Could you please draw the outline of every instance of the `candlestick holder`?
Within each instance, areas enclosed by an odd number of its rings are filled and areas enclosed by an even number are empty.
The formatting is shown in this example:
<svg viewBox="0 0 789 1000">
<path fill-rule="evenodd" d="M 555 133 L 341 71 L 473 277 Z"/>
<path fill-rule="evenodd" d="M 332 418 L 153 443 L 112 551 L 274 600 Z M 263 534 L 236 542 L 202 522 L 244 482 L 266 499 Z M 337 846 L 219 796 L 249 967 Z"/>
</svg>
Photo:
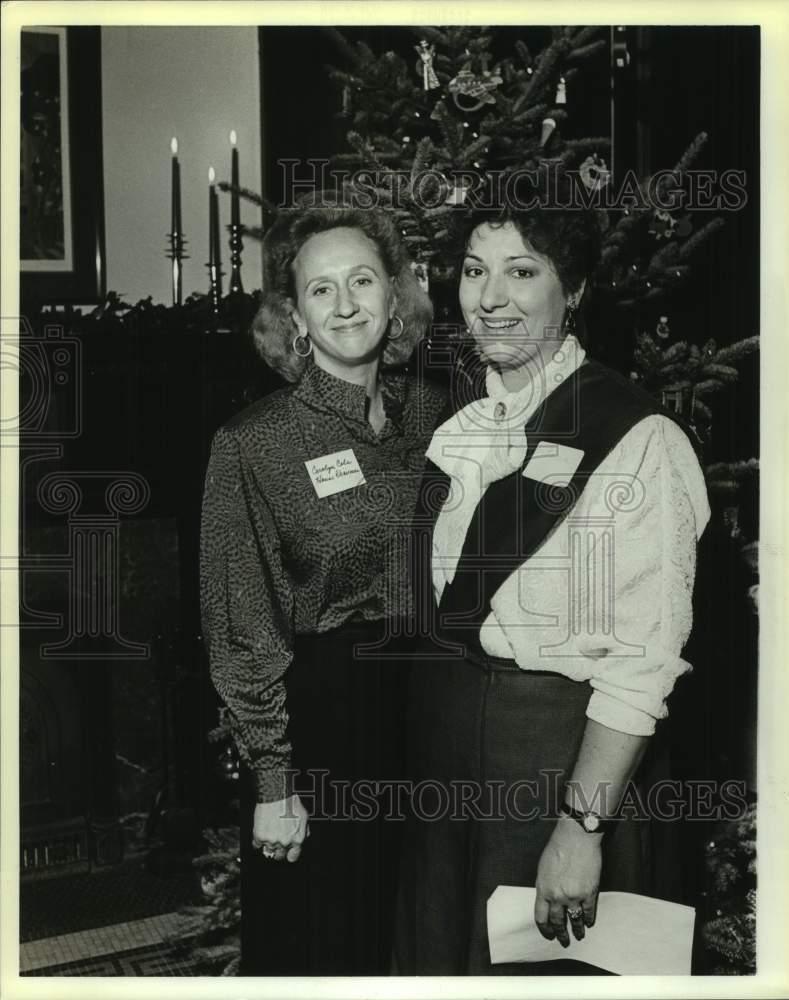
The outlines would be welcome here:
<svg viewBox="0 0 789 1000">
<path fill-rule="evenodd" d="M 215 315 L 219 315 L 222 297 L 222 277 L 224 273 L 219 265 L 209 261 L 206 265 L 209 275 L 209 293 L 211 300 L 212 311 Z"/>
<path fill-rule="evenodd" d="M 229 290 L 231 294 L 242 293 L 243 289 L 240 272 L 241 266 L 241 251 L 243 248 L 243 244 L 241 236 L 241 225 L 236 223 L 232 223 L 227 227 L 230 233 L 229 245 L 231 254 L 231 273 Z"/>
<path fill-rule="evenodd" d="M 174 231 L 168 234 L 170 245 L 166 255 L 172 262 L 172 297 L 173 305 L 182 305 L 182 260 L 189 259 L 189 255 L 184 253 L 184 248 L 188 242 L 180 231 Z"/>
</svg>

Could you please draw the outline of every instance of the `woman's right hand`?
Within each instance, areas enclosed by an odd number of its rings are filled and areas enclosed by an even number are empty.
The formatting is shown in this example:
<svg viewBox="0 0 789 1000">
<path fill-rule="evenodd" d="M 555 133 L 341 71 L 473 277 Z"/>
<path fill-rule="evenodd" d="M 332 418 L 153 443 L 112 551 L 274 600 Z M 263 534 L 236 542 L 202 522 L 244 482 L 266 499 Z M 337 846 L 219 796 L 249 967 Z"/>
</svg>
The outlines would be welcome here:
<svg viewBox="0 0 789 1000">
<path fill-rule="evenodd" d="M 294 794 L 288 798 L 281 800 L 256 804 L 253 820 L 252 841 L 254 849 L 262 849 L 264 856 L 277 861 L 285 859 L 289 862 L 296 862 L 300 856 L 303 842 L 309 834 L 308 820 L 309 816 L 298 795 Z"/>
</svg>

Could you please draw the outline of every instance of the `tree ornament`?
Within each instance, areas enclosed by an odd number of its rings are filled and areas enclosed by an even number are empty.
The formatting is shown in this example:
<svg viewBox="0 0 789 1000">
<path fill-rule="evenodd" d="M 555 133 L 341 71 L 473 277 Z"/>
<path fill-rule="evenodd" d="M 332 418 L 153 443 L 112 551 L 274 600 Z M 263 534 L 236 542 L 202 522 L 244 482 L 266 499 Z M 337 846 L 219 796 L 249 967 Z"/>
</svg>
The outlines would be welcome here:
<svg viewBox="0 0 789 1000">
<path fill-rule="evenodd" d="M 722 514 L 723 521 L 725 526 L 729 532 L 730 538 L 737 540 L 742 534 L 739 524 L 740 507 L 739 504 L 734 504 L 724 508 Z"/>
<path fill-rule="evenodd" d="M 446 205 L 462 205 L 465 201 L 471 187 L 471 180 L 466 177 L 462 177 L 455 182 L 453 189 L 449 192 L 445 202 Z"/>
<path fill-rule="evenodd" d="M 341 113 L 345 118 L 351 115 L 351 90 L 350 86 L 346 84 L 342 90 L 342 109 Z"/>
<path fill-rule="evenodd" d="M 492 72 L 487 69 L 487 56 L 483 56 L 483 71 L 478 74 L 472 71 L 470 61 L 465 63 L 457 75 L 450 81 L 448 88 L 458 109 L 465 112 L 473 112 L 479 110 L 486 104 L 495 104 L 495 98 L 492 93 L 503 81 L 498 69 Z"/>
<path fill-rule="evenodd" d="M 425 264 L 421 262 L 411 262 L 411 268 L 420 286 L 425 293 L 429 293 L 429 283 L 428 270 Z"/>
<path fill-rule="evenodd" d="M 228 873 L 219 871 L 203 873 L 200 878 L 200 883 L 201 889 L 205 896 L 210 899 L 214 898 L 222 891 L 223 887 L 227 884 L 229 877 Z"/>
<path fill-rule="evenodd" d="M 667 316 L 660 316 L 656 328 L 656 334 L 660 339 L 665 340 L 669 338 L 670 334 L 669 320 Z"/>
<path fill-rule="evenodd" d="M 238 775 L 239 763 L 236 757 L 234 749 L 232 745 L 228 745 L 222 751 L 219 756 L 215 767 L 216 773 L 220 780 L 227 782 L 232 782 L 238 780 Z"/>
<path fill-rule="evenodd" d="M 555 105 L 563 105 L 567 103 L 565 78 L 562 76 L 559 80 L 557 87 L 555 98 Z"/>
<path fill-rule="evenodd" d="M 587 157 L 580 165 L 579 170 L 579 174 L 586 188 L 590 191 L 602 190 L 610 179 L 610 172 L 605 161 L 595 154 Z"/>
<path fill-rule="evenodd" d="M 547 118 L 542 121 L 542 126 L 540 142 L 541 147 L 545 146 L 556 127 L 556 121 L 552 118 Z"/>
<path fill-rule="evenodd" d="M 416 65 L 416 72 L 422 76 L 423 82 L 423 89 L 427 91 L 438 88 L 440 84 L 433 68 L 433 61 L 435 54 L 435 46 L 429 43 L 425 40 L 421 40 L 415 48 L 419 56 L 419 61 Z"/>
<path fill-rule="evenodd" d="M 659 208 L 654 210 L 648 231 L 658 240 L 671 238 L 677 225 L 677 220 L 668 212 Z"/>
<path fill-rule="evenodd" d="M 661 403 L 667 409 L 681 416 L 690 422 L 692 420 L 695 403 L 695 393 L 693 387 L 687 386 L 683 386 L 675 388 L 669 388 L 661 390 Z"/>
</svg>

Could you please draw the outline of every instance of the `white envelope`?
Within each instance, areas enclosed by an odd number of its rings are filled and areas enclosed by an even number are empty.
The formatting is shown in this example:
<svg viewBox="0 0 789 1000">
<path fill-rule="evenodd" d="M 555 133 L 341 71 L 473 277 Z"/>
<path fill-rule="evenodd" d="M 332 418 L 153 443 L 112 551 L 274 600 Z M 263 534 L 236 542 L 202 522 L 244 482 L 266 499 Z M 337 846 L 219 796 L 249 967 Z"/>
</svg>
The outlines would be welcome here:
<svg viewBox="0 0 789 1000">
<path fill-rule="evenodd" d="M 540 441 L 537 445 L 529 461 L 523 470 L 522 475 L 535 480 L 563 487 L 569 484 L 584 455 L 583 450 L 560 444 Z"/>
<path fill-rule="evenodd" d="M 489 898 L 487 906 L 488 937 L 492 963 L 553 961 L 559 959 L 577 960 L 620 975 L 690 975 L 695 909 L 655 898 L 624 892 L 604 892 L 599 895 L 596 922 L 582 941 L 576 941 L 570 931 L 570 946 L 564 949 L 558 941 L 543 938 L 533 919 L 536 890 L 532 887 L 499 886 Z"/>
</svg>

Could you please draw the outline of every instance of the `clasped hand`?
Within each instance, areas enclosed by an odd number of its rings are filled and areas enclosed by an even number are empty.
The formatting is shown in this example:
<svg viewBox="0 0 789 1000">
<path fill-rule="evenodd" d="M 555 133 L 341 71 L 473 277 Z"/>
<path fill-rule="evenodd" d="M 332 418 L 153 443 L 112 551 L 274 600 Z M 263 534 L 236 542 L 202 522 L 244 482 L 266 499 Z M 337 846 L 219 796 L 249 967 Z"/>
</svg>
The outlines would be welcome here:
<svg viewBox="0 0 789 1000">
<path fill-rule="evenodd" d="M 557 939 L 566 948 L 570 943 L 567 922 L 568 916 L 574 937 L 580 941 L 585 935 L 585 928 L 594 926 L 602 863 L 601 834 L 587 833 L 572 819 L 561 817 L 557 822 L 553 832 L 541 856 L 537 873 L 534 917 L 541 934 L 549 940 Z"/>
<path fill-rule="evenodd" d="M 252 844 L 255 849 L 261 849 L 265 858 L 278 861 L 285 859 L 292 863 L 299 859 L 304 841 L 309 834 L 308 813 L 296 794 L 288 798 L 272 802 L 258 803 L 255 808 L 253 820 Z"/>
</svg>

